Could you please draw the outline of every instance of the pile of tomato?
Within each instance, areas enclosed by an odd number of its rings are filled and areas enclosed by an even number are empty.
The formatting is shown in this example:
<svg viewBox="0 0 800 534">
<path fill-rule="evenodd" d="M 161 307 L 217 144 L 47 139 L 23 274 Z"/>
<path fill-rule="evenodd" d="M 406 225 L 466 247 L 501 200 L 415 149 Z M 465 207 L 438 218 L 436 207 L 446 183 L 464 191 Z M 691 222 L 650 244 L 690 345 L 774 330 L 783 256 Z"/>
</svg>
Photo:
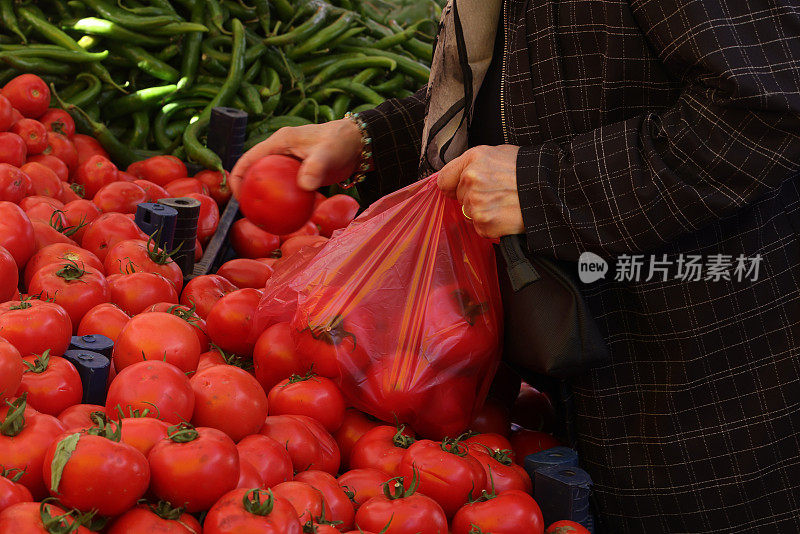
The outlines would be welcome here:
<svg viewBox="0 0 800 534">
<path fill-rule="evenodd" d="M 205 171 L 189 178 L 185 165 L 175 157 L 157 156 L 119 170 L 95 139 L 77 133 L 69 114 L 51 108 L 48 87 L 36 76 L 22 75 L 0 90 L 0 532 L 221 533 L 478 533 L 545 532 L 540 509 L 532 497 L 531 479 L 520 465 L 524 456 L 559 444 L 546 431 L 552 423 L 552 408 L 546 396 L 526 385 L 503 401 L 489 398 L 465 435 L 436 441 L 421 438 L 404 425 L 389 425 L 348 406 L 338 385 L 303 365 L 288 322 L 275 324 L 255 337 L 250 330 L 263 287 L 277 265 L 305 246 L 323 243 L 355 217 L 359 205 L 349 196 L 316 197 L 310 218 L 299 231 L 283 236 L 268 233 L 245 218 L 235 222 L 230 237 L 239 257 L 224 264 L 216 274 L 197 277 L 185 284 L 180 268 L 132 220 L 138 203 L 185 195 L 201 201 L 198 250 L 213 236 L 230 193 L 223 174 Z M 64 355 L 73 335 L 102 334 L 114 342 L 105 405 L 84 404 L 81 376 Z M 547 532 L 586 532 L 568 523 L 551 525 Z"/>
</svg>

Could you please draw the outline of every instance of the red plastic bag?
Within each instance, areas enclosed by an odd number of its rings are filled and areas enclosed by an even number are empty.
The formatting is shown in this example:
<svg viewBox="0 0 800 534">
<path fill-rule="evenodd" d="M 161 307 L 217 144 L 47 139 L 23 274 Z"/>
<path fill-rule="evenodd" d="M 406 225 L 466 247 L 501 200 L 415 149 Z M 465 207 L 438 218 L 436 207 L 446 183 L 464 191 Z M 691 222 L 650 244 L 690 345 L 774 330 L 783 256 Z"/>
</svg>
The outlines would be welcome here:
<svg viewBox="0 0 800 534">
<path fill-rule="evenodd" d="M 304 366 L 337 381 L 352 405 L 385 421 L 407 423 L 419 434 L 433 438 L 454 436 L 464 430 L 486 393 L 500 357 L 502 314 L 492 242 L 478 236 L 471 224 L 465 219 L 456 200 L 445 197 L 437 188 L 435 175 L 379 200 L 323 247 L 298 252 L 277 269 L 268 282 L 257 316 L 257 332 L 278 322 L 289 321 L 298 356 Z"/>
</svg>

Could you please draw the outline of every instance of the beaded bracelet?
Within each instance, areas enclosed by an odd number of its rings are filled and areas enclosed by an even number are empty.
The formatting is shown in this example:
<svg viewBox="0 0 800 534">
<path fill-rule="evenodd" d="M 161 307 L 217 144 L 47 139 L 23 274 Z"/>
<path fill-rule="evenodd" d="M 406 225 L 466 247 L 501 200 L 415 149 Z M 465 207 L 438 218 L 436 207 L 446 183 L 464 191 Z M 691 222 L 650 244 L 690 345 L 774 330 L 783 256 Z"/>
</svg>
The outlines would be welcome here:
<svg viewBox="0 0 800 534">
<path fill-rule="evenodd" d="M 372 158 L 371 145 L 372 141 L 367 130 L 366 125 L 363 120 L 359 117 L 358 113 L 347 112 L 343 118 L 353 121 L 358 128 L 361 136 L 361 152 L 359 162 L 359 168 L 357 172 L 339 184 L 342 189 L 348 189 L 365 180 L 366 178 L 366 173 L 372 169 Z"/>
</svg>

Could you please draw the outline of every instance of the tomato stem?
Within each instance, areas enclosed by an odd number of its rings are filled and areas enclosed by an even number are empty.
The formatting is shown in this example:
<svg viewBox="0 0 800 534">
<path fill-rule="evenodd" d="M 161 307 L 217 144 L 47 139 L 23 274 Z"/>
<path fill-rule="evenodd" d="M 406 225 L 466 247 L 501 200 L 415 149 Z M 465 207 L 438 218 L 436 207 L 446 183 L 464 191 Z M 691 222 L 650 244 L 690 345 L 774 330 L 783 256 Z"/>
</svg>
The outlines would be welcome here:
<svg viewBox="0 0 800 534">
<path fill-rule="evenodd" d="M 24 469 L 14 468 L 4 468 L 0 469 L 0 476 L 8 479 L 14 482 L 18 482 L 24 475 L 27 469 L 27 464 Z"/>
<path fill-rule="evenodd" d="M 467 448 L 463 446 L 459 438 L 452 439 L 445 436 L 441 444 L 441 448 L 446 452 L 462 457 L 466 457 L 468 453 Z"/>
<path fill-rule="evenodd" d="M 87 271 L 78 266 L 78 264 L 73 260 L 67 260 L 67 263 L 63 264 L 62 268 L 56 271 L 55 275 L 63 279 L 67 282 L 78 281 L 85 283 L 87 282 L 81 278 L 86 274 Z"/>
<path fill-rule="evenodd" d="M 30 372 L 40 374 L 47 370 L 49 363 L 49 355 L 50 349 L 47 349 L 40 355 L 36 357 L 33 363 L 23 360 L 23 364 L 27 367 L 25 368 L 24 373 Z"/>
<path fill-rule="evenodd" d="M 0 434 L 9 437 L 14 437 L 21 433 L 25 426 L 24 412 L 26 407 L 27 391 L 18 398 L 13 401 L 6 401 L 9 407 L 5 419 L 0 425 Z"/>
<path fill-rule="evenodd" d="M 392 439 L 394 446 L 406 449 L 410 447 L 416 440 L 412 437 L 404 434 L 403 433 L 405 429 L 405 425 L 400 425 L 397 429 L 396 433 Z"/>
<path fill-rule="evenodd" d="M 243 501 L 243 505 L 246 511 L 255 515 L 262 516 L 267 516 L 273 511 L 274 505 L 274 495 L 270 489 L 266 490 L 267 498 L 262 502 L 261 498 L 264 490 L 257 489 L 253 489 L 244 494 Z"/>
<path fill-rule="evenodd" d="M 193 425 L 185 421 L 168 428 L 168 438 L 174 442 L 179 443 L 187 443 L 193 441 L 199 437 L 199 434 Z"/>
</svg>

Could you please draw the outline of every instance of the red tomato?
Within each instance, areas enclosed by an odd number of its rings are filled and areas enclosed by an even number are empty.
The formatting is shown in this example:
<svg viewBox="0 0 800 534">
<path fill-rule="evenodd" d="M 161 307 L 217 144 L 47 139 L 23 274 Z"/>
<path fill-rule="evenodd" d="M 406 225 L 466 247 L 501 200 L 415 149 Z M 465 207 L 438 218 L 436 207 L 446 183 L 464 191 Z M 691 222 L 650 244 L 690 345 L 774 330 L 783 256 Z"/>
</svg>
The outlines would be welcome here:
<svg viewBox="0 0 800 534">
<path fill-rule="evenodd" d="M 163 187 L 175 180 L 182 178 L 186 178 L 188 175 L 185 164 L 179 159 L 173 156 L 167 155 L 162 156 L 156 156 L 131 164 L 126 171 L 140 179 L 147 180 Z"/>
<path fill-rule="evenodd" d="M 590 534 L 589 530 L 579 523 L 567 520 L 563 520 L 552 523 L 545 532 L 547 534 Z"/>
<path fill-rule="evenodd" d="M 65 204 L 73 201 L 82 199 L 83 198 L 76 193 L 74 188 L 80 187 L 75 184 L 64 184 L 61 189 L 60 193 L 57 198 L 60 201 Z"/>
<path fill-rule="evenodd" d="M 243 355 L 251 355 L 256 341 L 252 339 L 252 324 L 256 309 L 261 299 L 261 295 L 256 289 L 247 288 L 234 291 L 220 299 L 213 307 L 206 318 L 209 337 L 211 341 L 225 351 Z"/>
<path fill-rule="evenodd" d="M 81 244 L 84 235 L 88 226 L 103 214 L 100 210 L 92 201 L 83 199 L 78 199 L 66 203 L 63 210 L 68 226 L 76 230 L 72 237 Z"/>
<path fill-rule="evenodd" d="M 161 302 L 149 307 L 146 311 L 151 312 L 162 312 L 169 313 L 180 318 L 190 325 L 197 336 L 199 342 L 201 347 L 201 356 L 210 349 L 210 342 L 206 333 L 207 327 L 205 321 L 201 318 L 189 307 L 171 303 Z M 221 363 L 228 363 L 223 357 Z M 196 372 L 200 372 L 198 360 L 198 368 Z"/>
<path fill-rule="evenodd" d="M 366 432 L 353 446 L 350 458 L 350 467 L 354 469 L 372 468 L 383 472 L 392 477 L 398 476 L 400 463 L 408 449 L 415 441 L 412 433 L 406 430 L 404 426 L 398 428 L 390 426 L 378 426 Z"/>
<path fill-rule="evenodd" d="M 149 307 L 160 302 L 169 302 L 177 304 L 178 300 L 176 291 L 172 283 L 161 275 L 144 272 L 135 272 L 131 274 L 121 274 L 111 275 L 107 278 L 111 295 L 111 301 L 131 316 L 139 314 Z"/>
<path fill-rule="evenodd" d="M 61 244 L 55 244 L 44 248 L 37 252 L 28 262 L 25 268 L 24 278 L 26 287 L 30 285 L 30 281 L 39 269 L 54 263 L 64 263 L 73 262 L 84 265 L 98 270 L 103 271 L 103 265 L 97 257 L 89 251 L 73 245 Z"/>
<path fill-rule="evenodd" d="M 109 427 L 106 435 L 97 435 L 76 433 L 65 435 L 51 445 L 46 454 L 43 469 L 44 480 L 51 481 L 49 488 L 51 495 L 58 498 L 63 505 L 86 512 L 96 510 L 98 514 L 105 516 L 117 516 L 132 508 L 147 490 L 150 479 L 150 472 L 147 460 L 135 447 L 114 440 L 113 433 Z"/>
<path fill-rule="evenodd" d="M 148 416 L 142 417 L 126 417 L 120 420 L 122 426 L 121 441 L 134 447 L 147 457 L 151 449 L 159 442 L 167 437 L 169 425 L 164 421 Z"/>
<path fill-rule="evenodd" d="M 10 343 L 0 337 L 0 402 L 5 406 L 5 400 L 10 397 L 15 395 L 19 388 L 22 379 L 24 367 L 22 359 L 18 350 Z"/>
<path fill-rule="evenodd" d="M 14 111 L 16 111 L 10 101 L 0 93 L 0 131 L 7 131 L 14 123 Z"/>
<path fill-rule="evenodd" d="M 170 182 L 164 186 L 164 188 L 172 198 L 185 197 L 192 193 L 208 195 L 209 191 L 207 186 L 202 182 L 194 178 L 183 177 Z"/>
<path fill-rule="evenodd" d="M 483 499 L 466 505 L 457 512 L 452 522 L 452 534 L 467 534 L 474 533 L 476 528 L 482 532 L 501 534 L 517 534 L 520 530 L 520 526 L 524 524 L 526 533 L 535 534 L 544 534 L 544 524 L 541 510 L 533 498 L 523 491 L 515 490 L 510 490 L 497 495 L 484 494 Z"/>
<path fill-rule="evenodd" d="M 6 163 L 16 167 L 21 167 L 26 161 L 26 154 L 27 150 L 25 142 L 20 136 L 15 133 L 9 132 L 0 132 L 0 162 Z"/>
<path fill-rule="evenodd" d="M 0 302 L 5 302 L 13 298 L 16 292 L 19 279 L 19 271 L 12 255 L 4 247 L 0 246 Z"/>
<path fill-rule="evenodd" d="M 106 403 L 107 412 L 116 413 L 118 405 L 126 415 L 136 411 L 149 410 L 152 415 L 161 420 L 174 424 L 191 419 L 194 405 L 194 394 L 188 379 L 182 371 L 173 365 L 161 361 L 160 360 L 138 362 L 119 372 L 109 387 Z M 155 409 L 156 413 L 151 412 Z"/>
<path fill-rule="evenodd" d="M 234 440 L 238 441 L 249 435 L 257 433 L 261 427 L 267 414 L 268 403 L 266 394 L 253 376 L 238 367 L 227 365 L 218 365 L 195 374 L 190 381 L 195 394 L 195 406 L 192 421 L 194 425 L 215 428 L 224 432 Z M 237 415 L 231 418 L 232 413 Z"/>
<path fill-rule="evenodd" d="M 11 202 L 0 201 L 0 246 L 4 247 L 13 257 L 17 266 L 22 269 L 35 251 L 34 231 L 30 220 L 20 207 Z"/>
<path fill-rule="evenodd" d="M 195 308 L 196 313 L 203 319 L 207 319 L 209 313 L 214 305 L 226 295 L 239 289 L 223 277 L 216 275 L 203 275 L 192 279 L 187 283 L 180 297 L 180 303 Z"/>
<path fill-rule="evenodd" d="M 32 156 L 41 153 L 47 145 L 47 131 L 44 125 L 37 120 L 24 118 L 17 122 L 11 127 L 10 131 L 19 136 L 23 141 L 26 147 L 26 154 Z"/>
<path fill-rule="evenodd" d="M 391 499 L 385 495 L 379 495 L 371 499 L 362 505 L 356 513 L 355 522 L 361 529 L 365 529 L 386 534 L 448 534 L 447 518 L 441 506 L 434 500 L 417 492 L 412 483 L 408 489 L 404 489 L 402 479 L 388 482 Z"/>
<path fill-rule="evenodd" d="M 162 187 L 147 180 L 136 179 L 132 182 L 141 187 L 145 190 L 147 202 L 156 202 L 161 199 L 170 197 L 169 193 Z"/>
<path fill-rule="evenodd" d="M 198 222 L 197 233 L 198 240 L 203 244 L 207 244 L 216 231 L 219 223 L 220 217 L 219 209 L 214 199 L 206 194 L 194 193 L 191 192 L 180 196 L 192 198 L 198 200 L 201 204 Z"/>
<path fill-rule="evenodd" d="M 485 401 L 475 414 L 472 421 L 469 426 L 469 429 L 478 433 L 494 433 L 506 436 L 510 435 L 511 427 L 510 412 L 500 401 L 492 397 L 487 397 Z"/>
<path fill-rule="evenodd" d="M 487 484 L 495 492 L 499 494 L 509 490 L 517 490 L 532 494 L 533 490 L 530 476 L 523 467 L 513 462 L 513 454 L 510 450 L 494 451 L 482 445 L 473 444 L 468 446 L 470 454 L 481 463 L 486 474 Z"/>
<path fill-rule="evenodd" d="M 341 453 L 343 467 L 348 467 L 352 451 L 355 444 L 360 438 L 370 430 L 383 424 L 360 411 L 354 408 L 347 408 L 345 412 L 342 424 L 338 430 L 333 434 Z"/>
<path fill-rule="evenodd" d="M 62 109 L 50 108 L 39 118 L 39 122 L 41 122 L 47 130 L 56 132 L 69 138 L 73 138 L 75 134 L 75 126 L 74 121 L 70 115 Z M 76 139 L 72 139 L 74 143 Z"/>
<path fill-rule="evenodd" d="M 539 391 L 526 383 L 521 386 L 519 394 L 513 406 L 511 417 L 511 421 L 524 428 L 532 430 L 549 431 L 553 429 L 556 421 L 555 411 L 550 399 L 547 394 Z"/>
<path fill-rule="evenodd" d="M 307 483 L 321 492 L 324 498 L 325 503 L 330 507 L 330 515 L 326 515 L 325 519 L 338 523 L 336 527 L 343 530 L 352 528 L 355 514 L 355 511 L 353 503 L 337 482 L 336 478 L 330 474 L 322 471 L 314 470 L 309 470 L 298 473 L 295 478 L 296 481 Z"/>
<path fill-rule="evenodd" d="M 8 470 L 0 468 L 0 512 L 13 505 L 24 502 L 33 502 L 34 500 L 29 490 L 24 485 L 16 483 L 23 475 L 22 471 Z"/>
<path fill-rule="evenodd" d="M 20 170 L 26 174 L 31 180 L 33 194 L 55 198 L 59 197 L 63 188 L 63 183 L 52 169 L 38 162 L 28 162 L 22 166 Z"/>
<path fill-rule="evenodd" d="M 0 532 L 7 532 L 17 534 L 48 534 L 52 532 L 68 532 L 72 534 L 92 534 L 89 529 L 81 525 L 77 525 L 78 521 L 72 512 L 67 512 L 61 508 L 49 503 L 29 502 L 23 502 L 11 506 L 0 513 Z M 49 524 L 46 529 L 44 520 Z"/>
<path fill-rule="evenodd" d="M 58 356 L 50 357 L 47 350 L 41 356 L 27 356 L 23 358 L 26 367 L 24 371 L 21 384 L 17 393 L 21 395 L 27 393 L 27 399 L 30 406 L 40 412 L 48 415 L 57 416 L 67 408 L 81 402 L 83 391 L 80 375 L 72 363 Z"/>
<path fill-rule="evenodd" d="M 287 258 L 302 249 L 306 247 L 318 248 L 323 246 L 328 242 L 327 238 L 320 236 L 308 235 L 304 236 L 302 235 L 290 238 L 282 244 L 280 248 L 281 254 L 281 258 Z"/>
<path fill-rule="evenodd" d="M 259 336 L 253 350 L 253 361 L 255 375 L 265 391 L 269 391 L 282 380 L 291 376 L 305 371 L 302 367 L 297 357 L 289 323 L 283 322 L 274 325 L 268 328 Z"/>
<path fill-rule="evenodd" d="M 32 222 L 37 220 L 53 226 L 55 228 L 65 229 L 67 224 L 66 220 L 61 210 L 64 206 L 58 200 L 42 196 L 29 196 L 21 201 L 20 206 Z"/>
<path fill-rule="evenodd" d="M 49 108 L 51 96 L 50 91 L 46 83 L 39 77 L 33 74 L 22 74 L 9 81 L 3 88 L 1 92 L 3 96 L 7 98 L 14 108 L 16 109 L 25 117 L 36 119 L 42 116 Z"/>
<path fill-rule="evenodd" d="M 520 429 L 512 433 L 510 440 L 515 456 L 514 461 L 520 465 L 524 465 L 525 458 L 529 455 L 561 445 L 559 441 L 549 434 L 543 432 L 524 429 Z"/>
<path fill-rule="evenodd" d="M 100 304 L 109 302 L 110 296 L 110 290 L 107 282 L 102 272 L 81 262 L 70 261 L 62 262 L 42 266 L 32 278 L 28 287 L 29 293 L 41 295 L 43 299 L 50 300 L 62 306 L 70 316 L 74 331 L 77 331 L 78 326 L 84 315 L 92 308 Z"/>
<path fill-rule="evenodd" d="M 171 314 L 162 312 L 148 312 L 137 315 L 127 322 L 114 345 L 113 356 L 115 367 L 118 372 L 135 363 L 145 360 L 158 360 L 173 364 L 184 372 L 195 372 L 201 350 L 200 343 L 191 326 L 184 320 Z"/>
<path fill-rule="evenodd" d="M 321 423 L 329 433 L 334 433 L 342 424 L 346 408 L 344 399 L 338 387 L 330 380 L 310 372 L 303 376 L 295 375 L 280 382 L 270 390 L 268 399 L 270 415 L 304 415 L 315 419 Z"/>
<path fill-rule="evenodd" d="M 302 190 L 297 184 L 297 173 L 300 167 L 300 162 L 293 158 L 281 155 L 270 155 L 259 160 L 249 167 L 243 178 L 239 197 L 241 210 L 246 217 L 266 231 L 278 235 L 288 234 L 300 229 L 311 216 L 313 210 L 315 198 L 314 192 Z"/>
<path fill-rule="evenodd" d="M 330 238 L 334 231 L 346 227 L 355 217 L 360 207 L 358 202 L 350 196 L 342 194 L 337 194 L 321 202 L 315 209 L 311 217 L 311 221 L 319 226 L 319 235 Z"/>
<path fill-rule="evenodd" d="M 286 500 L 292 505 L 295 510 L 300 523 L 304 524 L 319 518 L 327 518 L 331 517 L 331 510 L 321 491 L 307 483 L 298 481 L 288 481 L 270 488 L 276 498 L 281 498 Z"/>
<path fill-rule="evenodd" d="M 86 161 L 93 156 L 101 156 L 110 159 L 108 154 L 99 142 L 92 137 L 81 134 L 75 134 L 71 139 L 76 149 L 78 158 L 77 159 L 79 165 L 83 164 Z"/>
<path fill-rule="evenodd" d="M 3 406 L 0 410 L 0 420 L 4 420 L 6 430 L 0 431 L 0 464 L 6 469 L 17 469 L 25 471 L 18 483 L 27 487 L 35 499 L 39 500 L 45 498 L 48 494 L 42 475 L 42 469 L 45 453 L 51 444 L 64 430 L 63 426 L 59 420 L 54 417 L 34 412 L 30 410 L 21 413 L 8 415 L 11 411 L 8 406 Z M 14 400 L 14 407 L 25 407 L 24 398 Z M 22 424 L 21 430 L 13 428 L 18 423 Z"/>
<path fill-rule="evenodd" d="M 62 160 L 67 166 L 72 174 L 78 167 L 78 158 L 76 149 L 72 142 L 66 137 L 60 134 L 53 132 L 47 132 L 47 145 L 42 154 L 50 154 Z"/>
<path fill-rule="evenodd" d="M 486 476 L 482 465 L 467 453 L 467 448 L 457 440 L 446 440 L 442 443 L 426 440 L 417 441 L 409 447 L 399 465 L 399 474 L 408 480 L 412 479 L 415 470 L 419 474 L 419 491 L 437 501 L 442 507 L 448 517 L 452 517 L 470 498 L 477 498 L 487 486 Z"/>
<path fill-rule="evenodd" d="M 11 113 L 12 118 L 11 122 L 11 126 L 17 122 L 23 118 L 24 118 L 22 114 L 15 108 L 12 108 Z"/>
<path fill-rule="evenodd" d="M 211 367 L 218 365 L 224 365 L 228 364 L 224 355 L 217 350 L 212 350 L 201 353 L 198 364 L 198 368 L 194 373 L 198 373 Z"/>
<path fill-rule="evenodd" d="M 151 469 L 151 490 L 159 498 L 183 507 L 191 513 L 207 510 L 222 496 L 236 487 L 239 476 L 239 463 L 238 452 L 234 443 L 227 435 L 216 429 L 203 427 L 195 428 L 183 422 L 179 427 L 171 429 L 170 437 L 157 443 L 151 450 L 148 457 Z"/>
<path fill-rule="evenodd" d="M 480 450 L 484 452 L 487 449 L 492 452 L 501 451 L 505 451 L 513 456 L 513 453 L 511 445 L 509 441 L 505 436 L 495 433 L 485 433 L 481 434 L 473 435 L 463 441 L 470 450 Z"/>
<path fill-rule="evenodd" d="M 28 300 L 24 301 L 10 301 L 0 304 L 0 335 L 15 346 L 21 355 L 25 356 L 42 353 L 50 349 L 50 356 L 60 356 L 67 350 L 72 334 L 72 325 L 68 314 L 62 307 L 54 303 L 37 300 Z"/>
<path fill-rule="evenodd" d="M 91 428 L 97 424 L 96 418 L 100 416 L 94 414 L 99 414 L 105 417 L 106 412 L 104 406 L 89 404 L 75 404 L 62 411 L 57 417 L 64 427 L 66 432 L 77 432 Z"/>
<path fill-rule="evenodd" d="M 34 237 L 35 251 L 41 250 L 43 248 L 50 245 L 59 243 L 77 246 L 77 243 L 49 224 L 38 219 L 31 221 L 34 232 Z"/>
<path fill-rule="evenodd" d="M 273 271 L 272 267 L 264 263 L 257 260 L 245 258 L 236 258 L 226 262 L 217 270 L 217 274 L 225 278 L 235 285 L 240 288 L 253 288 L 262 289 L 271 275 Z"/>
<path fill-rule="evenodd" d="M 318 226 L 311 221 L 307 221 L 299 230 L 287 235 L 281 235 L 280 238 L 281 243 L 283 243 L 289 239 L 293 237 L 300 236 L 320 236 Z"/>
<path fill-rule="evenodd" d="M 241 488 L 248 489 L 261 487 L 263 484 L 263 480 L 257 469 L 248 460 L 243 459 L 240 454 L 239 459 L 240 473 L 236 488 Z"/>
<path fill-rule="evenodd" d="M 77 330 L 77 335 L 98 334 L 103 335 L 115 342 L 125 325 L 131 319 L 128 315 L 118 307 L 110 302 L 98 305 L 91 309 L 85 314 L 80 323 Z"/>
<path fill-rule="evenodd" d="M 195 242 L 194 262 L 197 263 L 201 261 L 203 256 L 203 247 L 199 240 L 197 238 Z"/>
<path fill-rule="evenodd" d="M 289 502 L 282 498 L 275 498 L 270 490 L 266 491 L 255 489 L 235 489 L 222 497 L 209 511 L 204 523 L 204 534 L 232 534 L 250 532 L 262 534 L 301 534 L 303 531 L 294 508 Z"/>
<path fill-rule="evenodd" d="M 202 534 L 202 528 L 199 522 L 193 516 L 178 509 L 171 507 L 168 503 L 162 502 L 157 505 L 140 505 L 126 512 L 117 519 L 106 532 L 110 534 L 124 534 L 147 533 L 170 534 Z"/>
<path fill-rule="evenodd" d="M 292 460 L 285 446 L 277 441 L 265 435 L 255 434 L 246 437 L 237 443 L 237 448 L 240 458 L 252 464 L 258 472 L 262 482 L 261 486 L 267 488 L 291 480 L 293 476 Z"/>
<path fill-rule="evenodd" d="M 279 236 L 266 232 L 258 227 L 248 219 L 243 218 L 234 222 L 231 228 L 229 237 L 236 254 L 241 257 L 254 259 L 259 258 L 268 257 L 280 248 L 280 240 Z"/>
<path fill-rule="evenodd" d="M 221 208 L 225 206 L 232 196 L 232 193 L 227 180 L 227 173 L 223 171 L 202 170 L 193 177 L 206 185 L 209 191 L 209 195 L 214 199 Z"/>
<path fill-rule="evenodd" d="M 31 178 L 22 170 L 8 163 L 0 163 L 0 200 L 9 202 L 18 203 L 33 192 L 33 184 Z"/>
<path fill-rule="evenodd" d="M 69 169 L 66 164 L 61 159 L 49 154 L 38 154 L 28 158 L 27 162 L 37 162 L 53 170 L 62 182 L 67 182 L 69 175 Z"/>
<path fill-rule="evenodd" d="M 376 469 L 367 468 L 363 469 L 356 469 L 350 470 L 339 476 L 338 481 L 339 485 L 352 501 L 356 510 L 366 502 L 372 498 L 382 494 L 383 485 L 389 481 L 390 477 L 381 471 Z"/>
<path fill-rule="evenodd" d="M 79 166 L 75 174 L 75 182 L 83 186 L 86 199 L 93 199 L 98 192 L 105 186 L 114 182 L 118 181 L 118 169 L 110 160 L 102 156 L 96 155 L 91 157 Z M 129 201 L 130 193 L 125 195 L 119 192 L 117 194 L 119 204 L 124 205 Z M 111 204 L 106 197 L 100 201 L 106 201 L 107 206 Z M 145 194 L 139 194 L 138 198 L 144 199 Z M 99 207 L 103 208 L 99 203 Z"/>
<path fill-rule="evenodd" d="M 81 243 L 83 247 L 92 252 L 102 261 L 112 247 L 121 241 L 129 239 L 142 239 L 146 240 L 148 236 L 139 229 L 135 222 L 123 214 L 115 213 L 109 213 L 101 215 L 87 227 Z"/>
<path fill-rule="evenodd" d="M 259 432 L 285 445 L 291 457 L 295 471 L 314 469 L 336 474 L 340 466 L 340 454 L 335 441 L 319 422 L 306 416 L 284 415 L 268 416 Z"/>
<path fill-rule="evenodd" d="M 144 189 L 134 183 L 119 181 L 105 184 L 97 191 L 92 200 L 102 212 L 136 213 L 138 204 L 146 202 L 147 198 L 147 194 Z"/>
<path fill-rule="evenodd" d="M 122 241 L 110 248 L 104 260 L 105 271 L 109 274 L 129 274 L 135 272 L 144 272 L 158 274 L 170 281 L 175 289 L 177 295 L 183 287 L 183 275 L 180 268 L 165 251 L 161 250 L 153 240 L 132 239 Z"/>
</svg>

